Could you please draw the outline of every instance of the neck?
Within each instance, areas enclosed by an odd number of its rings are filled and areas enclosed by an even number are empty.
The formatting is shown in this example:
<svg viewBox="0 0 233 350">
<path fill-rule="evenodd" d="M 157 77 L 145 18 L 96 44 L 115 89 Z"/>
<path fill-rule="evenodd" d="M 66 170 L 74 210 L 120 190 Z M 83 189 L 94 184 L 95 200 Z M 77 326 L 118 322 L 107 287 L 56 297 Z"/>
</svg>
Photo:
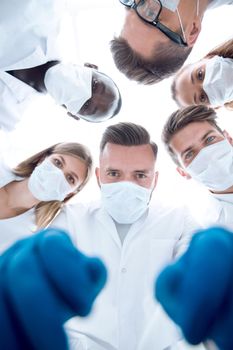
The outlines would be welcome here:
<svg viewBox="0 0 233 350">
<path fill-rule="evenodd" d="M 5 194 L 6 192 L 7 201 L 7 205 L 10 209 L 23 212 L 30 209 L 39 203 L 40 201 L 33 197 L 31 193 L 28 188 L 28 178 L 21 181 L 14 181 L 4 186 Z"/>
<path fill-rule="evenodd" d="M 13 76 L 18 79 L 22 81 L 33 88 L 37 91 L 41 93 L 45 93 L 48 91 L 47 90 L 44 83 L 44 78 L 46 73 L 48 69 L 55 65 L 59 63 L 59 61 L 50 61 L 42 65 L 30 68 L 17 70 L 8 71 L 7 73 L 11 74 Z"/>
</svg>

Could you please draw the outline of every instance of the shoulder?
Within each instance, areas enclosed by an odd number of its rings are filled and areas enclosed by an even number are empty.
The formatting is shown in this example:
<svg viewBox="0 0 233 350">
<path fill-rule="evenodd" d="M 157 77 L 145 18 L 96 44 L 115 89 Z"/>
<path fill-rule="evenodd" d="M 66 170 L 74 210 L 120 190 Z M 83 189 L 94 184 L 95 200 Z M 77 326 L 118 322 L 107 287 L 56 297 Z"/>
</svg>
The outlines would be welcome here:
<svg viewBox="0 0 233 350">
<path fill-rule="evenodd" d="M 68 204 L 64 206 L 63 210 L 67 217 L 75 216 L 76 217 L 80 218 L 83 216 L 88 215 L 92 215 L 92 214 L 100 209 L 100 202 L 98 201 L 94 201 L 96 202 L 80 203 L 76 203 Z"/>
</svg>

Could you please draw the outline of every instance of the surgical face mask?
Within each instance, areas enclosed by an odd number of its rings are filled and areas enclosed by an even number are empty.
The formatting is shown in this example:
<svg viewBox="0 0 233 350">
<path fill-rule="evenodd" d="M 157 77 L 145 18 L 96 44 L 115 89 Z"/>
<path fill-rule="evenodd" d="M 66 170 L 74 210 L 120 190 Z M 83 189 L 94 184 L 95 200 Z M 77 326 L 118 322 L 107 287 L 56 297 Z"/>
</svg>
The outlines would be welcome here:
<svg viewBox="0 0 233 350">
<path fill-rule="evenodd" d="M 148 189 L 130 182 L 117 182 L 113 183 L 101 184 L 101 192 L 103 204 L 104 207 L 110 216 L 117 222 L 121 224 L 131 224 L 138 220 L 146 211 L 152 194 L 152 189 Z"/>
<path fill-rule="evenodd" d="M 71 64 L 57 64 L 47 70 L 44 80 L 45 85 L 48 92 L 55 100 L 59 105 L 65 105 L 68 111 L 74 115 L 76 115 L 79 111 L 86 101 L 90 99 L 92 95 L 92 68 L 78 66 Z"/>
<path fill-rule="evenodd" d="M 179 4 L 180 0 L 161 0 L 161 2 L 162 6 L 173 12 L 175 12 L 176 11 Z"/>
<path fill-rule="evenodd" d="M 210 105 L 214 107 L 223 106 L 225 103 L 233 101 L 233 59 L 225 58 L 219 56 L 215 56 L 209 59 L 206 64 L 205 77 L 203 83 L 203 88 L 207 95 L 210 101 Z"/>
<path fill-rule="evenodd" d="M 232 186 L 233 186 L 233 148 L 227 139 L 224 140 L 203 148 L 189 165 L 186 169 L 187 172 L 192 178 L 206 186 L 209 189 L 215 191 L 224 191 Z"/>
<path fill-rule="evenodd" d="M 68 194 L 72 192 L 73 189 L 67 181 L 61 169 L 58 168 L 47 158 L 35 168 L 30 177 L 28 183 L 28 187 L 33 196 L 37 199 L 41 201 L 50 201 L 55 200 L 62 201 Z"/>
<path fill-rule="evenodd" d="M 162 6 L 173 12 L 175 12 L 178 8 L 178 7 L 180 0 L 161 0 L 161 2 Z M 199 14 L 199 0 L 197 0 L 196 3 L 196 11 L 198 17 Z"/>
</svg>

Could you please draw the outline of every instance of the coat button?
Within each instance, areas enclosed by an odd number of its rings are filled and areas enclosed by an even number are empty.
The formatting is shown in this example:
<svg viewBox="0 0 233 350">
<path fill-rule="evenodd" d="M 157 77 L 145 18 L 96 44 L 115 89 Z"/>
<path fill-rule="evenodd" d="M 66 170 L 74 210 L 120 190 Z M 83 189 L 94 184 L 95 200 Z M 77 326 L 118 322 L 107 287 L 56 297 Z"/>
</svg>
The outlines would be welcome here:
<svg viewBox="0 0 233 350">
<path fill-rule="evenodd" d="M 126 273 L 127 271 L 127 269 L 126 268 L 122 268 L 121 271 L 121 273 Z"/>
</svg>

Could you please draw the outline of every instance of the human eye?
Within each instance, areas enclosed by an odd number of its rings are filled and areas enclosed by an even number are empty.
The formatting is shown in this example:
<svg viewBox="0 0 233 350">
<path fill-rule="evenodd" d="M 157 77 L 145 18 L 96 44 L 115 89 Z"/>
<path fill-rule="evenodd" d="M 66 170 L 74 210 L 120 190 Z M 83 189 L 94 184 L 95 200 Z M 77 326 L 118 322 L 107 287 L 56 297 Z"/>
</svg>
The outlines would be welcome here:
<svg viewBox="0 0 233 350">
<path fill-rule="evenodd" d="M 197 69 L 196 76 L 197 76 L 197 80 L 202 81 L 204 80 L 204 72 L 203 68 L 199 68 L 201 69 Z"/>
<path fill-rule="evenodd" d="M 111 170 L 107 172 L 107 175 L 111 177 L 119 177 L 120 176 L 119 172 L 114 170 Z"/>
<path fill-rule="evenodd" d="M 145 173 L 137 173 L 136 176 L 138 179 L 145 179 L 147 176 L 146 177 Z"/>
<path fill-rule="evenodd" d="M 213 142 L 216 138 L 216 137 L 212 135 L 213 136 L 208 136 L 205 141 L 207 145 L 208 144 L 209 144 Z"/>
<path fill-rule="evenodd" d="M 67 180 L 69 184 L 74 185 L 75 184 L 75 180 L 73 176 L 68 174 L 66 177 Z"/>
<path fill-rule="evenodd" d="M 61 163 L 60 159 L 56 158 L 53 158 L 53 161 L 54 165 L 58 167 L 59 168 L 63 167 L 62 166 L 62 161 Z"/>
<path fill-rule="evenodd" d="M 207 102 L 207 97 L 204 91 L 201 91 L 200 95 L 199 96 L 199 100 L 201 104 L 203 104 Z"/>
<path fill-rule="evenodd" d="M 82 106 L 81 110 L 82 108 L 82 112 L 83 111 L 87 110 L 90 104 L 90 98 L 89 100 L 85 102 L 86 103 Z"/>
<path fill-rule="evenodd" d="M 92 82 L 92 92 L 95 92 L 97 89 L 99 83 L 97 79 L 94 78 Z"/>
<path fill-rule="evenodd" d="M 185 152 L 184 159 L 184 160 L 189 161 L 191 158 L 192 160 L 192 158 L 194 154 L 195 153 L 191 150 L 189 151 L 186 153 Z"/>
</svg>

